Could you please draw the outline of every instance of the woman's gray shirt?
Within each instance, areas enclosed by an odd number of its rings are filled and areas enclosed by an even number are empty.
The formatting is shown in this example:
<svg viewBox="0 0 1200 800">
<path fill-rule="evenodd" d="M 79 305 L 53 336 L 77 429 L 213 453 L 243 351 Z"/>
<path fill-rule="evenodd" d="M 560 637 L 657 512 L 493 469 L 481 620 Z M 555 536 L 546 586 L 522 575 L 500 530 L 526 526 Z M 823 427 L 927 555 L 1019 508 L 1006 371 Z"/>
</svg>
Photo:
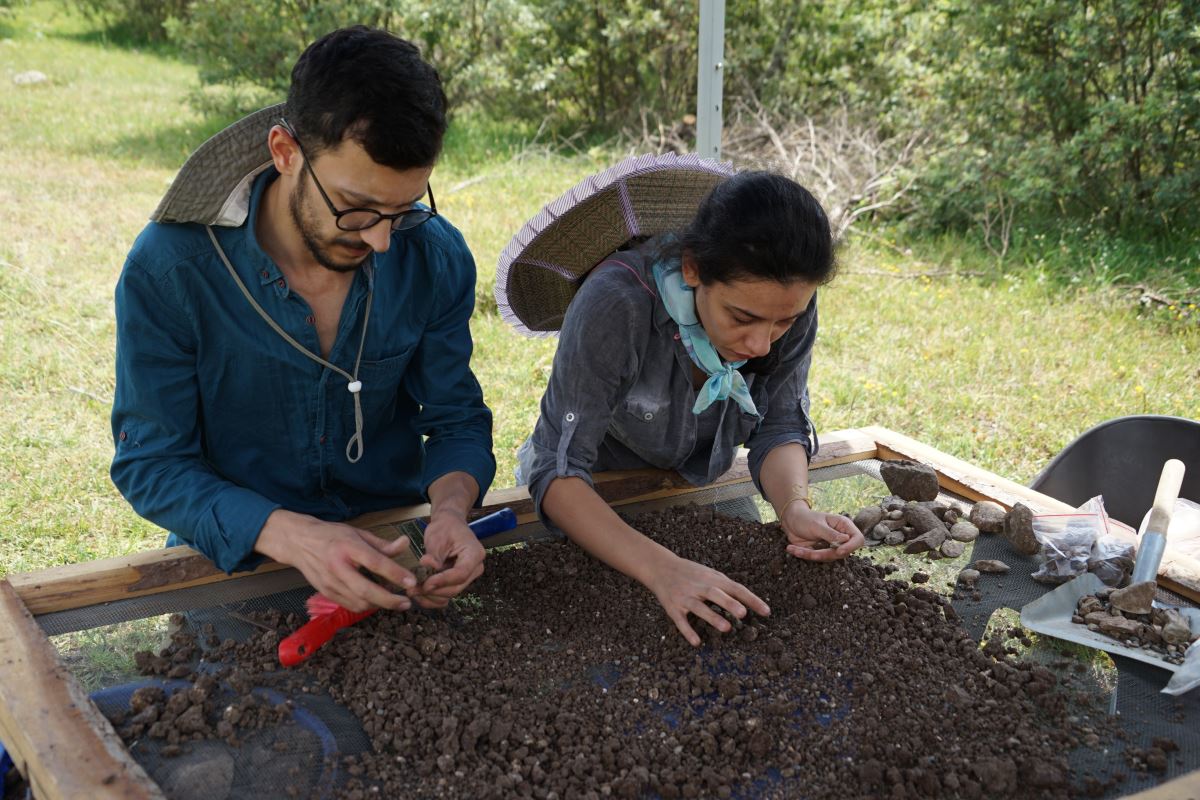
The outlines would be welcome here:
<svg viewBox="0 0 1200 800">
<path fill-rule="evenodd" d="M 544 496 L 553 479 L 574 476 L 591 483 L 593 472 L 651 467 L 676 470 L 693 485 L 708 485 L 732 466 L 739 445 L 745 442 L 752 479 L 761 492 L 759 475 L 764 458 L 777 446 L 794 442 L 802 444 L 811 459 L 817 447 L 808 414 L 807 380 L 817 328 L 817 296 L 776 345 L 781 357 L 772 374 L 744 374 L 752 398 L 762 418 L 746 413 L 732 398 L 717 402 L 707 411 L 718 418 L 705 420 L 708 435 L 698 440 L 698 417 L 692 410 L 697 393 L 692 381 L 692 361 L 679 337 L 679 329 L 658 297 L 651 270 L 654 240 L 635 250 L 619 252 L 592 270 L 571 302 L 565 316 L 551 374 L 533 434 L 518 452 L 518 479 L 526 483 L 540 517 L 550 526 L 541 506 Z"/>
</svg>

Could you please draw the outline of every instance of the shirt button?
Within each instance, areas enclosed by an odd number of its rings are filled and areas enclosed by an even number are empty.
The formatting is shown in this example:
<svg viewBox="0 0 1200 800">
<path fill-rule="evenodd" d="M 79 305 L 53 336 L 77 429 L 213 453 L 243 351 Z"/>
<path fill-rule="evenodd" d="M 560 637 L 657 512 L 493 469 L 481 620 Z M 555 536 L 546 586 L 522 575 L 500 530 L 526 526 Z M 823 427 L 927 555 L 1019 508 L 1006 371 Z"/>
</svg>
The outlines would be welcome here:
<svg viewBox="0 0 1200 800">
<path fill-rule="evenodd" d="M 305 322 L 310 326 L 315 324 L 315 315 L 309 315 L 305 318 Z"/>
<path fill-rule="evenodd" d="M 124 442 L 127 438 L 127 432 L 122 430 L 119 434 L 119 439 Z"/>
<path fill-rule="evenodd" d="M 326 435 L 321 435 L 319 439 L 319 444 L 324 444 L 326 441 Z"/>
<path fill-rule="evenodd" d="M 261 277 L 265 279 L 267 278 L 269 274 L 267 270 L 263 269 L 260 273 Z"/>
<path fill-rule="evenodd" d="M 645 421 L 649 421 L 653 419 L 653 413 L 649 412 L 645 412 L 643 417 Z"/>
<path fill-rule="evenodd" d="M 277 280 L 277 286 L 282 289 L 286 287 L 286 283 L 285 279 L 281 278 Z"/>
<path fill-rule="evenodd" d="M 576 417 L 574 412 L 568 412 L 565 416 L 565 421 L 569 422 L 573 422 Z"/>
</svg>

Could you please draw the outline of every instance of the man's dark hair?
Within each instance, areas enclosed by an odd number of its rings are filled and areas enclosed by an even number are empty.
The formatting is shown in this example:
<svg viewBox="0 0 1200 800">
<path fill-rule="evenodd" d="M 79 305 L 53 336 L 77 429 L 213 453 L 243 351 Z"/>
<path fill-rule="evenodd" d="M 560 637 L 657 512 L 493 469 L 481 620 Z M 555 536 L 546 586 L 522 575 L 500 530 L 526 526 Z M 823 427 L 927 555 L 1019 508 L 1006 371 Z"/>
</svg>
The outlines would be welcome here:
<svg viewBox="0 0 1200 800">
<path fill-rule="evenodd" d="M 285 115 L 311 157 L 348 139 L 361 144 L 373 161 L 396 170 L 433 166 L 440 152 L 446 127 L 446 99 L 437 70 L 423 60 L 416 45 L 383 30 L 357 26 L 331 32 L 308 46 L 293 68 Z"/>
</svg>

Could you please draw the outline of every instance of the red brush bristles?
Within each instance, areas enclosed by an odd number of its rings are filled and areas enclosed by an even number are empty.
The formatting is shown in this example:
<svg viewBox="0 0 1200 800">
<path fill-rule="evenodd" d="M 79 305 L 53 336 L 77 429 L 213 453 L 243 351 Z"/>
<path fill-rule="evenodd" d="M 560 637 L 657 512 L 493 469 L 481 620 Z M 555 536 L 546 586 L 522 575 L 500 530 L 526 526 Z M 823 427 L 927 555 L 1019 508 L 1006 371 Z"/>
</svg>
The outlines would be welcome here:
<svg viewBox="0 0 1200 800">
<path fill-rule="evenodd" d="M 305 603 L 306 610 L 310 619 L 325 616 L 331 614 L 340 608 L 339 604 L 320 593 L 316 593 L 308 598 Z"/>
</svg>

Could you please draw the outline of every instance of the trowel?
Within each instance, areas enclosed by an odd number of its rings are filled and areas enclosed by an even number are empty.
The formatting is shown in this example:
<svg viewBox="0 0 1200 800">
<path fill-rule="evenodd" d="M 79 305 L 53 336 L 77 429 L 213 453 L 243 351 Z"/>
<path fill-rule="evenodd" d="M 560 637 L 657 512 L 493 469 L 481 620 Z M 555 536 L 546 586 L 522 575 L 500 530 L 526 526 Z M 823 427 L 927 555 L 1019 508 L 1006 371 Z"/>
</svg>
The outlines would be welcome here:
<svg viewBox="0 0 1200 800">
<path fill-rule="evenodd" d="M 1200 670 L 1200 647 L 1194 645 L 1189 650 L 1182 665 L 1171 663 L 1153 651 L 1127 645 L 1103 633 L 1090 631 L 1087 626 L 1071 622 L 1080 599 L 1109 588 L 1095 575 L 1089 572 L 1075 578 L 1023 607 L 1020 616 L 1022 626 L 1041 634 L 1051 636 L 1149 663 L 1176 672 L 1182 669 Z M 1165 548 L 1167 533 L 1184 474 L 1184 463 L 1172 458 L 1164 464 L 1146 529 L 1140 538 L 1129 587 L 1112 591 L 1108 598 L 1115 607 L 1131 613 L 1150 613 L 1157 588 L 1156 578 Z M 1200 633 L 1200 609 L 1180 608 L 1180 612 L 1189 623 L 1193 634 Z"/>
</svg>

